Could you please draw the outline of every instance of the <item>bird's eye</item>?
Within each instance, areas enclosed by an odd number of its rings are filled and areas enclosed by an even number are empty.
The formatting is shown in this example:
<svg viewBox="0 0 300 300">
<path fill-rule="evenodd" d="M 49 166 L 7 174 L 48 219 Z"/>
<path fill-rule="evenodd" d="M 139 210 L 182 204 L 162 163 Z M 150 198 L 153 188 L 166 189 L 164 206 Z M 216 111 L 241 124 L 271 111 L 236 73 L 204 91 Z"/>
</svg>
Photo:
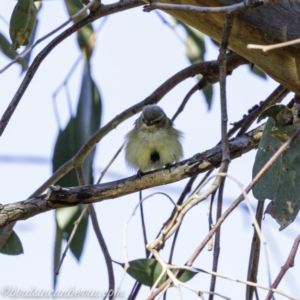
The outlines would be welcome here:
<svg viewBox="0 0 300 300">
<path fill-rule="evenodd" d="M 162 120 L 163 119 L 159 118 L 155 120 L 151 123 L 154 124 L 159 124 Z"/>
</svg>

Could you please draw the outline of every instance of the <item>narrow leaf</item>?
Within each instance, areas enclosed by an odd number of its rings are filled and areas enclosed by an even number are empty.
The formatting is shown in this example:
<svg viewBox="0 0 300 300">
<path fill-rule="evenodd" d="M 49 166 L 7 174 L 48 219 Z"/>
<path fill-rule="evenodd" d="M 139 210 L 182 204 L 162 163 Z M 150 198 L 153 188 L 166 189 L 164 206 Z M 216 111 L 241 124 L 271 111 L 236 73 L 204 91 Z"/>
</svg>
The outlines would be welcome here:
<svg viewBox="0 0 300 300">
<path fill-rule="evenodd" d="M 57 281 L 57 276 L 55 273 L 61 259 L 61 253 L 63 237 L 63 231 L 61 230 L 60 229 L 58 225 L 56 225 L 55 246 L 54 244 L 54 257 L 53 276 L 53 288 L 56 289 Z"/>
<path fill-rule="evenodd" d="M 82 80 L 79 99 L 75 118 L 72 117 L 64 130 L 60 131 L 55 146 L 53 160 L 53 169 L 54 171 L 64 163 L 75 155 L 82 146 L 95 131 L 99 129 L 101 116 L 101 99 L 100 94 L 92 78 L 89 61 L 85 59 L 84 70 L 82 76 Z M 62 231 L 62 238 L 68 240 L 74 227 L 74 223 L 81 214 L 83 207 L 73 207 L 69 208 L 56 209 L 57 235 Z M 70 247 L 71 251 L 78 260 L 80 259 L 86 237 L 88 222 L 88 218 L 86 215 L 80 223 Z M 95 150 L 92 150 L 87 156 L 83 164 L 83 170 L 87 185 L 93 183 L 93 172 L 92 167 Z M 77 186 L 78 182 L 75 170 L 72 170 L 57 182 L 58 185 L 65 186 Z"/>
<path fill-rule="evenodd" d="M 208 85 L 204 88 L 203 87 L 202 91 L 205 97 L 207 105 L 208 105 L 208 111 L 211 108 L 213 96 L 213 86 L 210 84 Z"/>
<path fill-rule="evenodd" d="M 181 25 L 183 27 L 187 34 L 186 45 L 186 53 L 188 58 L 192 64 L 199 62 L 204 60 L 204 56 L 206 51 L 204 36 L 201 32 L 186 24 L 176 19 L 175 18 L 176 23 Z"/>
<path fill-rule="evenodd" d="M 80 48 L 84 54 L 88 59 L 91 57 L 94 47 L 95 43 L 94 31 L 92 26 L 90 23 L 77 31 L 77 38 L 78 44 Z M 78 12 L 78 11 L 84 7 L 81 1 L 79 0 L 65 0 L 65 2 L 69 15 L 72 16 Z M 86 11 L 79 16 L 75 19 L 75 22 L 77 22 L 87 16 L 87 15 Z"/>
</svg>

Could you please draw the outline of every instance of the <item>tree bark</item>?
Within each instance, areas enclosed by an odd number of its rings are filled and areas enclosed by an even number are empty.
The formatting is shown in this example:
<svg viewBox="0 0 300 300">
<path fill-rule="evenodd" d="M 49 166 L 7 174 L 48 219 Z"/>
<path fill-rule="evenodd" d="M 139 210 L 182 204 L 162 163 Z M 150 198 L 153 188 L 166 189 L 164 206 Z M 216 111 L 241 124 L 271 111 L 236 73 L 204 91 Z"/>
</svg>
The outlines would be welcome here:
<svg viewBox="0 0 300 300">
<path fill-rule="evenodd" d="M 259 67 L 275 80 L 294 92 L 300 95 L 300 81 L 299 77 L 300 69 L 300 45 L 296 45 L 265 52 L 261 50 L 251 49 L 246 48 L 248 44 L 259 44 L 266 45 L 293 40 L 300 37 L 299 29 L 300 27 L 300 6 L 296 1 L 288 0 L 283 0 L 282 2 L 242 13 L 235 17 L 229 41 L 229 48 L 231 49 Z M 197 29 L 220 43 L 225 17 L 225 13 L 200 13 L 181 11 L 169 11 L 165 10 L 165 12 Z M 164 3 L 181 4 L 211 7 L 220 6 L 227 6 L 244 1 L 237 0 L 163 0 Z"/>
</svg>

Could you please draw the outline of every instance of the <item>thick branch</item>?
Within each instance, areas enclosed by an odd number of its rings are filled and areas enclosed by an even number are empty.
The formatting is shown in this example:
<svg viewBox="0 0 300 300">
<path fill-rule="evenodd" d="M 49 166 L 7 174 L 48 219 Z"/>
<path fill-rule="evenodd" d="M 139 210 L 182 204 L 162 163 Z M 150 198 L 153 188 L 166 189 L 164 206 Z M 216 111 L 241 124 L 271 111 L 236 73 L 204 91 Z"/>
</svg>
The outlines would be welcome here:
<svg viewBox="0 0 300 300">
<path fill-rule="evenodd" d="M 94 185 L 64 188 L 57 186 L 50 187 L 47 193 L 38 197 L 12 204 L 0 205 L 0 228 L 4 227 L 12 222 L 29 218 L 37 214 L 61 207 L 66 207 L 92 203 L 119 197 L 141 190 L 160 185 L 167 184 L 182 180 L 188 177 L 192 177 L 220 165 L 222 160 L 222 149 L 220 144 L 215 147 L 197 155 L 189 159 L 173 165 L 166 169 L 161 169 L 149 172 L 144 175 L 140 178 L 134 176 L 116 181 L 98 185 Z M 264 126 L 264 124 L 246 134 L 233 139 L 229 142 L 230 150 L 230 158 L 234 159 L 251 150 L 257 147 L 261 137 Z"/>
</svg>

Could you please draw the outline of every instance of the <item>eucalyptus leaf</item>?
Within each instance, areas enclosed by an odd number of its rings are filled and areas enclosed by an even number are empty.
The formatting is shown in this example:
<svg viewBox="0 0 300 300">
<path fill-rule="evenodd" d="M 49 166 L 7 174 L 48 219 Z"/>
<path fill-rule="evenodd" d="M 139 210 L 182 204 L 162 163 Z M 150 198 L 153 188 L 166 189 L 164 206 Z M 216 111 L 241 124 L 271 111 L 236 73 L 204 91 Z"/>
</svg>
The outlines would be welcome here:
<svg viewBox="0 0 300 300">
<path fill-rule="evenodd" d="M 281 105 L 274 105 L 266 109 L 259 117 L 257 121 L 258 122 L 259 122 L 265 118 L 270 117 L 275 121 L 274 127 L 275 126 L 279 128 L 286 125 L 292 124 L 294 116 L 292 110 L 290 110 L 287 106 L 283 105 L 279 104 Z"/>
<path fill-rule="evenodd" d="M 258 200 L 263 200 L 268 199 L 273 201 L 268 206 L 265 212 L 270 214 L 280 225 L 280 230 L 282 230 L 294 221 L 300 209 L 300 158 L 299 153 L 300 143 L 300 139 L 297 139 L 288 150 L 283 153 L 274 163 L 253 188 L 253 195 Z M 275 125 L 275 121 L 273 118 L 269 118 L 259 145 L 253 168 L 253 177 L 255 176 L 278 149 L 282 145 L 283 141 L 281 141 L 270 134 Z M 293 125 L 296 130 L 300 125 Z"/>
<path fill-rule="evenodd" d="M 292 124 L 294 125 L 289 125 L 278 129 L 276 130 L 269 131 L 269 134 L 274 137 L 280 141 L 284 143 L 285 142 L 290 138 L 299 127 L 299 125 L 297 124 Z"/>
<path fill-rule="evenodd" d="M 154 259 L 138 259 L 129 262 L 129 268 L 125 271 L 140 283 L 147 286 L 153 286 L 156 281 L 162 272 L 162 268 L 158 261 Z M 187 270 L 185 270 L 183 274 L 179 279 L 181 282 L 186 282 L 196 275 L 198 273 Z M 164 283 L 167 278 L 167 276 L 165 273 L 162 278 L 159 282 L 158 287 Z M 176 273 L 179 269 L 172 269 L 172 274 Z M 125 264 L 120 264 L 124 269 Z"/>
<path fill-rule="evenodd" d="M 258 76 L 263 79 L 267 79 L 267 76 L 265 72 L 256 65 L 249 65 L 250 71 L 254 74 Z"/>
<path fill-rule="evenodd" d="M 63 232 L 56 223 L 55 245 L 54 243 L 54 257 L 53 276 L 53 288 L 56 289 L 57 281 L 57 277 L 55 273 L 56 270 L 59 265 L 59 263 L 61 259 L 61 254 L 63 238 Z"/>
<path fill-rule="evenodd" d="M 88 59 L 84 59 L 84 68 L 82 76 L 82 81 L 80 89 L 80 94 L 76 113 L 75 117 L 71 117 L 65 129 L 60 130 L 55 146 L 52 162 L 53 164 L 53 171 L 57 170 L 60 166 L 73 157 L 84 144 L 100 127 L 101 115 L 101 100 L 100 93 L 96 85 L 91 76 L 90 64 Z M 61 254 L 62 240 L 68 241 L 74 227 L 74 222 L 78 219 L 84 208 L 83 206 L 77 206 L 68 208 L 60 208 L 56 210 L 56 241 L 54 263 L 56 268 Z M 73 253 L 77 260 L 80 260 L 86 238 L 88 223 L 88 215 L 85 215 L 79 225 L 76 232 L 70 247 L 71 252 Z M 83 164 L 83 173 L 87 184 L 93 184 L 93 169 L 92 169 L 95 150 L 92 150 L 87 156 Z M 57 184 L 61 186 L 77 186 L 78 182 L 75 170 L 72 170 L 59 180 Z M 54 284 L 57 284 L 55 278 Z"/>
<path fill-rule="evenodd" d="M 208 109 L 210 109 L 212 104 L 213 94 L 213 86 L 210 84 L 208 85 L 202 89 L 202 91 L 205 97 L 208 107 Z"/>
<path fill-rule="evenodd" d="M 186 44 L 186 53 L 188 58 L 192 64 L 197 63 L 195 62 L 203 61 L 206 50 L 205 44 L 204 37 L 203 33 L 184 23 L 179 20 L 175 19 L 176 23 L 181 25 L 184 29 L 185 30 L 187 35 Z"/>
<path fill-rule="evenodd" d="M 9 31 L 12 42 L 11 48 L 14 50 L 18 49 L 21 46 L 29 44 L 29 39 L 35 24 L 37 10 L 33 0 L 18 0 L 15 6 L 10 20 Z"/>
<path fill-rule="evenodd" d="M 77 33 L 77 38 L 78 44 L 80 48 L 88 60 L 91 56 L 94 48 L 95 42 L 95 37 L 93 27 L 91 24 L 88 24 L 78 30 Z M 84 7 L 81 1 L 79 0 L 65 0 L 65 2 L 69 15 L 72 16 L 74 15 L 80 10 Z M 87 12 L 84 12 L 75 19 L 75 23 L 87 16 Z"/>
<path fill-rule="evenodd" d="M 23 247 L 21 242 L 15 231 L 12 231 L 12 232 L 6 242 L 0 250 L 0 253 L 8 255 L 16 255 L 23 254 Z M 3 227 L 1 230 L 0 228 L 0 235 L 1 235 L 3 231 Z"/>
</svg>

